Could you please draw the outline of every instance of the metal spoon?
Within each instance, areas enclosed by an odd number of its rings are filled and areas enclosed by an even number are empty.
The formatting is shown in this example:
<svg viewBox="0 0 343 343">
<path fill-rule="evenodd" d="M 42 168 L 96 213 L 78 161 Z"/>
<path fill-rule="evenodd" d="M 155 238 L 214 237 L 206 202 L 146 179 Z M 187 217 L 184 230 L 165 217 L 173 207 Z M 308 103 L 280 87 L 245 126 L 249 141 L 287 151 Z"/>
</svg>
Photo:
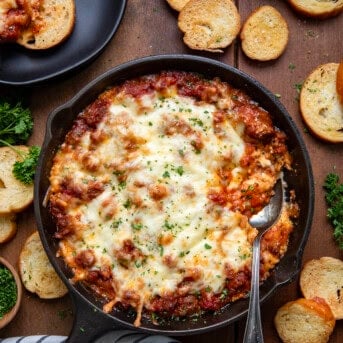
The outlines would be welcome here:
<svg viewBox="0 0 343 343">
<path fill-rule="evenodd" d="M 275 193 L 267 206 L 263 208 L 260 212 L 250 218 L 249 221 L 250 225 L 258 229 L 258 234 L 254 240 L 252 248 L 253 254 L 251 272 L 251 287 L 248 313 L 244 336 L 243 343 L 264 343 L 263 337 L 261 319 L 259 297 L 259 287 L 260 265 L 260 242 L 264 233 L 273 226 L 279 217 L 282 208 L 284 195 L 283 190 L 282 180 L 278 179 L 274 187 L 274 191 Z"/>
</svg>

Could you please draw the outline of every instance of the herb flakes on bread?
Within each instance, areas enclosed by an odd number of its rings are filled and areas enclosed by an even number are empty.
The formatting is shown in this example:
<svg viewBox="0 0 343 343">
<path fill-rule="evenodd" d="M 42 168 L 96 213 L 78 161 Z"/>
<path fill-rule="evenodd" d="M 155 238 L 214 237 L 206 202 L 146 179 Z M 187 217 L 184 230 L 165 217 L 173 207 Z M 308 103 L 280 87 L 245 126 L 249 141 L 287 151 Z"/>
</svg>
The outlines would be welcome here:
<svg viewBox="0 0 343 343">
<path fill-rule="evenodd" d="M 251 13 L 243 25 L 240 35 L 243 53 L 250 58 L 255 60 L 264 61 L 273 60 L 279 57 L 284 51 L 287 45 L 289 37 L 289 32 L 287 22 L 279 12 L 273 6 L 261 6 Z"/>
<path fill-rule="evenodd" d="M 64 296 L 68 291 L 66 287 L 55 271 L 46 254 L 40 239 L 38 231 L 36 231 L 28 237 L 21 251 L 19 258 L 19 270 L 21 279 L 26 289 L 31 292 L 37 294 L 40 298 L 47 299 L 52 299 Z"/>
<path fill-rule="evenodd" d="M 289 302 L 279 308 L 274 319 L 274 323 L 277 331 L 282 341 L 286 343 L 324 343 L 328 342 L 329 338 L 335 327 L 335 320 L 329 306 L 321 298 L 307 299 L 302 298 Z"/>
<path fill-rule="evenodd" d="M 186 45 L 192 49 L 214 52 L 223 52 L 222 49 L 230 45 L 237 36 L 240 29 L 240 16 L 234 2 L 230 0 L 190 0 L 182 9 L 179 14 L 178 21 L 178 27 L 184 34 L 184 41 Z"/>
<path fill-rule="evenodd" d="M 332 143 L 339 143 L 343 142 L 343 105 L 339 102 L 336 86 L 337 73 L 339 64 L 337 63 L 328 63 L 319 66 L 312 71 L 303 84 L 300 94 L 300 110 L 304 121 L 312 133 L 319 138 Z"/>
<path fill-rule="evenodd" d="M 292 8 L 299 13 L 305 16 L 320 19 L 324 19 L 335 16 L 339 14 L 343 11 L 343 0 L 288 0 Z"/>
<path fill-rule="evenodd" d="M 32 17 L 30 25 L 26 29 L 22 31 L 21 36 L 18 38 L 17 43 L 29 49 L 39 50 L 53 47 L 64 41 L 71 33 L 73 29 L 75 21 L 75 7 L 74 0 L 42 0 L 39 10 L 36 16 Z"/>
<path fill-rule="evenodd" d="M 309 299 L 315 297 L 319 297 L 325 300 L 329 307 L 330 307 L 335 319 L 343 319 L 343 261 L 332 257 L 322 257 L 319 259 L 314 259 L 307 262 L 302 269 L 300 276 L 300 288 L 305 298 Z"/>
</svg>

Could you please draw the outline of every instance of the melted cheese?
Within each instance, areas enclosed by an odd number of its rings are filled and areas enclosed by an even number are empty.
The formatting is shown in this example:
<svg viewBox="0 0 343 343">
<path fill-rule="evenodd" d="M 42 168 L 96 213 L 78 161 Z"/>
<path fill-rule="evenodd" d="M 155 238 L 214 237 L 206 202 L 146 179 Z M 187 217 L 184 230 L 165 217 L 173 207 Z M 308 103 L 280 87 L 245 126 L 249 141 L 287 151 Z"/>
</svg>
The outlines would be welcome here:
<svg viewBox="0 0 343 343">
<path fill-rule="evenodd" d="M 134 96 L 122 92 L 107 95 L 106 100 L 110 99 L 106 114 L 102 117 L 95 130 L 82 132 L 77 145 L 64 143 L 55 157 L 50 179 L 52 193 L 60 201 L 68 202 L 65 213 L 73 226 L 73 233 L 62 238 L 60 253 L 68 264 L 73 267 L 76 280 L 81 280 L 88 274 L 72 260 L 86 250 L 92 250 L 96 262 L 87 268 L 97 271 L 109 266 L 112 273 L 115 299 L 109 299 L 106 310 L 129 294 L 139 295 L 140 302 L 133 304 L 137 310 L 143 306 L 149 309 L 150 301 L 157 296 L 166 297 L 175 294 L 193 294 L 210 288 L 212 293 L 219 294 L 225 288 L 228 270 L 233 273 L 247 269 L 251 261 L 251 244 L 256 232 L 248 223 L 247 216 L 239 212 L 231 202 L 225 205 L 212 200 L 211 195 L 219 196 L 231 191 L 231 201 L 249 202 L 249 195 L 244 197 L 245 193 L 258 185 L 260 191 L 269 194 L 284 160 L 277 167 L 271 156 L 257 147 L 251 156 L 247 155 L 247 139 L 243 122 L 221 112 L 232 103 L 229 96 L 220 101 L 209 103 L 177 94 L 174 87 L 170 87 L 161 94 L 157 91 Z M 78 194 L 72 201 L 63 195 L 64 186 Z M 250 158 L 256 167 L 245 167 L 241 160 Z M 127 241 L 131 246 L 126 250 Z"/>
<path fill-rule="evenodd" d="M 174 291 L 185 276 L 189 267 L 198 269 L 202 277 L 194 283 L 195 291 L 210 285 L 214 292 L 220 292 L 223 286 L 223 279 L 225 263 L 236 269 L 247 262 L 242 256 L 241 250 L 250 250 L 246 229 L 239 228 L 240 215 L 221 208 L 220 213 L 209 209 L 208 188 L 217 186 L 216 170 L 221 166 L 223 154 L 230 154 L 237 164 L 244 152 L 245 144 L 228 121 L 224 127 L 228 134 L 220 138 L 213 134 L 212 114 L 216 109 L 211 105 L 196 105 L 192 99 L 178 96 L 161 100 L 156 96 L 145 96 L 143 100 L 144 106 L 148 110 L 142 115 L 137 115 L 137 105 L 131 98 L 124 105 L 115 103 L 110 106 L 110 127 L 115 128 L 115 133 L 99 147 L 97 155 L 101 155 L 101 163 L 105 165 L 115 162 L 129 170 L 125 184 L 119 182 L 116 176 L 112 174 L 104 192 L 87 204 L 82 206 L 77 210 L 86 229 L 77 249 L 89 247 L 95 251 L 99 263 L 105 256 L 111 266 L 116 280 L 120 282 L 122 292 L 129 290 L 141 292 L 141 284 L 133 280 L 142 280 L 145 297 L 167 294 Z M 206 144 L 199 154 L 192 145 L 192 135 L 188 137 L 179 133 L 169 136 L 164 133 L 166 115 L 184 122 L 201 135 Z M 120 264 L 112 253 L 121 249 L 124 241 L 130 239 L 145 257 L 128 268 Z M 124 136 L 130 131 L 144 143 L 123 165 L 123 146 L 119 136 Z M 113 220 L 104 222 L 102 205 L 105 200 L 114 197 L 118 207 L 118 212 Z M 169 195 L 159 201 L 152 199 L 149 193 L 149 185 L 164 185 Z M 80 145 L 87 149 L 89 145 L 89 135 L 85 135 Z M 138 208 L 129 202 L 137 196 L 142 203 Z M 166 257 L 173 261 L 172 266 L 168 266 L 164 261 Z M 75 173 L 75 178 L 81 180 L 86 176 Z M 101 123 L 98 130 L 102 130 L 106 127 Z M 138 183 L 145 185 L 141 187 L 134 186 Z M 114 126 L 118 122 L 124 124 Z"/>
<path fill-rule="evenodd" d="M 196 104 L 192 98 L 177 96 L 161 99 L 156 94 L 142 97 L 140 106 L 131 98 L 126 99 L 124 103 L 114 102 L 110 107 L 110 116 L 107 123 L 101 123 L 98 127 L 98 131 L 114 130 L 113 134 L 99 146 L 96 155 L 101 157 L 101 165 L 116 164 L 128 174 L 125 182 L 120 182 L 115 174 L 110 174 L 110 181 L 105 184 L 105 190 L 96 198 L 74 210 L 73 215 L 80 218 L 83 228 L 82 239 L 77 241 L 76 252 L 89 247 L 95 252 L 97 263 L 93 268 L 98 269 L 105 259 L 112 268 L 116 280 L 120 285 L 119 294 L 130 290 L 142 294 L 146 300 L 155 295 L 162 295 L 174 292 L 187 274 L 189 269 L 196 269 L 199 275 L 192 286 L 195 292 L 209 286 L 215 292 L 220 292 L 224 286 L 225 264 L 236 270 L 249 261 L 246 257 L 250 252 L 250 244 L 248 240 L 248 228 L 240 228 L 240 215 L 222 207 L 218 212 L 208 198 L 208 190 L 220 186 L 216 172 L 223 162 L 223 156 L 230 156 L 233 163 L 238 163 L 244 152 L 245 145 L 239 133 L 226 121 L 223 127 L 226 134 L 222 136 L 215 135 L 213 127 L 213 112 L 217 110 L 214 105 Z M 131 240 L 144 257 L 132 263 L 129 268 L 118 261 L 114 252 L 120 250 L 126 240 Z M 183 123 L 191 133 L 187 135 L 177 132 L 171 135 L 165 134 L 169 120 L 175 120 Z M 131 152 L 128 157 L 123 145 L 124 139 L 128 134 L 138 138 L 142 143 L 137 151 Z M 75 183 L 88 178 L 84 171 L 80 171 L 76 161 L 69 159 L 67 174 L 73 172 Z M 106 221 L 103 214 L 107 210 L 103 205 L 108 198 L 115 202 L 117 209 L 116 216 Z M 152 198 L 148 188 L 155 185 L 164 187 L 168 195 L 158 200 Z M 200 152 L 193 147 L 193 138 L 197 133 L 205 144 Z M 89 134 L 85 134 L 80 144 L 87 151 L 90 144 Z M 135 198 L 139 199 L 139 207 L 134 204 Z M 143 114 L 139 114 L 141 105 L 145 110 Z M 62 172 L 57 179 L 65 177 Z"/>
<path fill-rule="evenodd" d="M 18 8 L 17 7 L 17 5 L 16 0 L 1 0 L 0 3 L 0 14 L 6 14 L 9 10 Z"/>
<path fill-rule="evenodd" d="M 0 3 L 0 33 L 5 29 L 6 23 L 6 14 L 7 14 L 9 10 L 18 8 L 17 7 L 17 4 L 15 0 L 1 0 Z"/>
</svg>

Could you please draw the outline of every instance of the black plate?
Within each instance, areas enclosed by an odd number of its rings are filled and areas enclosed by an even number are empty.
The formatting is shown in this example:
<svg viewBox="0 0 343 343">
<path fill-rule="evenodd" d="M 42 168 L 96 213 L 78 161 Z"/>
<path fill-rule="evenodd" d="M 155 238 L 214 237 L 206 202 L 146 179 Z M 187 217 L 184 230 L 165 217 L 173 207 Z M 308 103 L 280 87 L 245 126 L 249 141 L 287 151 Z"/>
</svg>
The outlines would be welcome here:
<svg viewBox="0 0 343 343">
<path fill-rule="evenodd" d="M 79 342 L 80 327 L 87 327 L 87 337 L 82 337 L 82 342 L 94 342 L 93 338 L 107 330 L 120 327 L 136 329 L 133 325 L 135 317 L 128 311 L 115 310 L 109 314 L 102 313 L 102 302 L 88 289 L 79 284 L 73 285 L 68 281 L 72 274 L 61 258 L 56 257 L 58 242 L 54 237 L 56 226 L 44 201 L 49 185 L 49 175 L 54 155 L 70 129 L 77 115 L 105 89 L 110 86 L 141 75 L 159 72 L 163 70 L 180 70 L 200 73 L 209 78 L 219 77 L 233 86 L 242 90 L 248 94 L 272 115 L 273 123 L 285 132 L 288 138 L 288 147 L 293 159 L 294 170 L 285 172 L 285 179 L 290 189 L 295 189 L 301 215 L 295 224 L 295 229 L 290 238 L 288 250 L 280 262 L 260 288 L 260 298 L 262 303 L 280 287 L 294 280 L 300 270 L 303 252 L 311 227 L 314 205 L 314 185 L 311 162 L 300 132 L 284 107 L 274 95 L 255 79 L 241 71 L 226 64 L 210 59 L 197 56 L 185 55 L 149 56 L 120 65 L 100 76 L 85 87 L 67 103 L 58 108 L 49 115 L 47 122 L 45 138 L 35 178 L 34 200 L 35 216 L 42 241 L 50 260 L 58 273 L 68 287 L 75 305 L 74 313 L 76 318 L 72 330 L 70 342 Z M 189 319 L 182 321 L 169 320 L 157 326 L 144 318 L 139 330 L 149 333 L 175 335 L 187 335 L 210 331 L 234 322 L 246 315 L 248 307 L 248 297 L 230 304 L 215 314 L 208 313 L 194 321 Z"/>
<path fill-rule="evenodd" d="M 74 29 L 71 35 L 67 40 L 57 47 L 42 51 L 35 51 L 27 49 L 16 44 L 7 44 L 0 47 L 0 84 L 17 85 L 30 85 L 39 83 L 64 74 L 82 66 L 97 56 L 104 48 L 117 30 L 125 10 L 126 0 L 75 0 L 76 8 L 76 20 Z"/>
</svg>

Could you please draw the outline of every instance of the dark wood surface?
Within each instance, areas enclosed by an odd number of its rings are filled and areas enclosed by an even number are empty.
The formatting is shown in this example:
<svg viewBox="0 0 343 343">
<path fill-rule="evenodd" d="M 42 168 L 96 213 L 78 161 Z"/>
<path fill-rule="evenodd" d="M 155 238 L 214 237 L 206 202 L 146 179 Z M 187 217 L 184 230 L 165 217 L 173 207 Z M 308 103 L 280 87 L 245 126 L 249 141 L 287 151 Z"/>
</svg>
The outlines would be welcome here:
<svg viewBox="0 0 343 343">
<path fill-rule="evenodd" d="M 311 158 L 316 186 L 315 211 L 311 233 L 304 253 L 303 262 L 326 255 L 343 259 L 343 254 L 334 243 L 332 237 L 332 229 L 326 219 L 326 208 L 322 186 L 326 174 L 335 171 L 343 177 L 343 144 L 331 145 L 321 141 L 308 134 L 300 115 L 295 84 L 301 83 L 312 69 L 320 64 L 330 62 L 339 62 L 343 57 L 343 15 L 322 21 L 307 19 L 296 14 L 285 1 L 272 0 L 268 1 L 236 1 L 243 22 L 254 9 L 263 4 L 268 4 L 277 8 L 287 20 L 290 32 L 289 42 L 285 53 L 274 62 L 257 62 L 250 60 L 241 52 L 239 39 L 221 54 L 204 53 L 188 49 L 182 42 L 182 35 L 177 27 L 177 12 L 173 11 L 164 0 L 128 0 L 124 16 L 118 31 L 100 56 L 89 65 L 76 73 L 40 86 L 21 88 L 16 88 L 0 86 L 0 94 L 13 94 L 23 96 L 31 108 L 35 121 L 34 131 L 29 144 L 42 144 L 47 116 L 53 109 L 67 101 L 86 84 L 102 73 L 119 64 L 139 57 L 167 53 L 179 53 L 194 54 L 209 57 L 235 66 L 253 76 L 273 92 L 281 95 L 280 99 L 285 106 L 303 134 Z M 21 308 L 14 321 L 0 331 L 0 338 L 13 336 L 42 334 L 61 335 L 68 335 L 71 329 L 73 320 L 72 305 L 68 295 L 59 300 L 41 300 L 36 296 L 25 291 Z M 273 325 L 273 318 L 278 308 L 285 303 L 301 296 L 297 279 L 290 284 L 279 289 L 261 308 L 266 342 L 280 342 Z M 36 228 L 32 206 L 24 212 L 18 215 L 18 232 L 13 240 L 0 246 L 0 254 L 16 265 L 20 250 L 25 240 Z M 207 334 L 180 338 L 183 343 L 208 342 L 241 342 L 244 329 L 245 319 L 235 324 Z M 343 342 L 343 321 L 337 321 L 335 330 L 330 339 L 330 343 Z"/>
</svg>

